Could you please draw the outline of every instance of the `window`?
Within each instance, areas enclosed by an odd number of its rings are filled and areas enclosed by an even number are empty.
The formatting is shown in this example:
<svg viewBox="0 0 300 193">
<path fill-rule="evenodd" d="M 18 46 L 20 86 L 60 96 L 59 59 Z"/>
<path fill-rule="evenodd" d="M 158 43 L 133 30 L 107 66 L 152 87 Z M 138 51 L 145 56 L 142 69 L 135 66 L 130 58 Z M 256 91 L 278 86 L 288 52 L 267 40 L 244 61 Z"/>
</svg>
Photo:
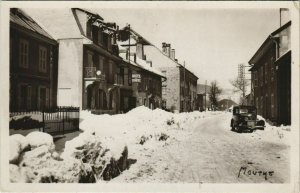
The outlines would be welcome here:
<svg viewBox="0 0 300 193">
<path fill-rule="evenodd" d="M 260 85 L 263 86 L 263 75 L 264 67 L 263 66 L 259 69 L 260 79 Z"/>
<path fill-rule="evenodd" d="M 131 69 L 128 69 L 128 85 L 130 85 L 131 87 L 132 83 L 132 73 Z"/>
<path fill-rule="evenodd" d="M 31 86 L 28 86 L 27 89 L 27 109 L 30 110 L 31 110 L 32 105 L 31 104 L 32 91 Z"/>
<path fill-rule="evenodd" d="M 97 41 L 98 45 L 103 45 L 103 37 L 102 30 L 100 27 L 98 30 L 97 36 L 98 34 L 98 43 Z"/>
<path fill-rule="evenodd" d="M 87 60 L 88 64 L 87 62 L 88 67 L 93 67 L 94 66 L 93 61 L 93 53 L 89 51 L 87 53 Z"/>
<path fill-rule="evenodd" d="M 21 39 L 20 38 L 19 51 L 19 63 L 20 67 L 27 68 L 28 68 L 29 60 L 29 44 L 27 40 Z"/>
<path fill-rule="evenodd" d="M 49 107 L 49 88 L 43 87 L 39 87 L 39 97 L 38 99 L 39 109 L 43 109 Z"/>
<path fill-rule="evenodd" d="M 274 95 L 272 92 L 271 97 L 271 117 L 274 118 L 275 114 L 275 106 L 274 99 Z"/>
<path fill-rule="evenodd" d="M 39 48 L 39 71 L 42 72 L 46 72 L 47 70 L 47 49 L 45 47 L 41 46 Z"/>
<path fill-rule="evenodd" d="M 264 77 L 265 85 L 267 83 L 268 73 L 268 63 L 265 63 L 264 66 Z"/>
<path fill-rule="evenodd" d="M 86 35 L 87 37 L 92 40 L 93 39 L 92 32 L 92 20 L 90 20 L 87 22 Z"/>
<path fill-rule="evenodd" d="M 110 83 L 114 83 L 113 69 L 113 61 L 109 61 L 109 78 L 110 82 L 109 80 Z"/>
<path fill-rule="evenodd" d="M 166 86 L 162 86 L 162 95 L 166 95 Z"/>
<path fill-rule="evenodd" d="M 263 107 L 263 96 L 261 96 L 261 102 L 260 107 L 261 113 L 262 115 Z"/>
<path fill-rule="evenodd" d="M 275 74 L 274 63 L 274 57 L 271 57 L 270 63 L 271 67 L 271 81 L 274 81 Z"/>
<path fill-rule="evenodd" d="M 259 106 L 258 99 L 260 98 L 256 97 L 255 105 L 257 109 L 258 108 L 259 110 Z"/>
<path fill-rule="evenodd" d="M 110 52 L 112 49 L 112 36 L 108 36 L 107 41 L 108 41 L 107 44 L 108 42 L 107 47 Z"/>
<path fill-rule="evenodd" d="M 257 71 L 255 71 L 253 72 L 254 86 L 257 87 L 258 86 L 258 82 Z"/>
<path fill-rule="evenodd" d="M 19 85 L 18 96 L 18 105 L 20 110 L 28 110 L 32 109 L 32 87 L 26 84 L 21 84 Z"/>
<path fill-rule="evenodd" d="M 98 67 L 101 72 L 101 74 L 104 74 L 104 57 L 100 56 L 99 57 L 99 66 Z"/>
</svg>

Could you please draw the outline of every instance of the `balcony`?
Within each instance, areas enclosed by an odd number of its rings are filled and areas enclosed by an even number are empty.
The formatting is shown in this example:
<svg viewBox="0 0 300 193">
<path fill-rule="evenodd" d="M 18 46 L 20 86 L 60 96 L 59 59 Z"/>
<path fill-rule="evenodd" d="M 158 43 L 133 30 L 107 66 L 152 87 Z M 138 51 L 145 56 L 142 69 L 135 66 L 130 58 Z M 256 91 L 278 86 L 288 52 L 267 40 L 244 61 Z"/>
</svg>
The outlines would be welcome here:
<svg viewBox="0 0 300 193">
<path fill-rule="evenodd" d="M 97 70 L 96 67 L 85 67 L 84 70 L 84 79 L 92 80 L 101 81 L 105 81 L 106 79 L 105 74 L 103 74 L 97 75 L 97 71 L 100 72 L 100 70 Z"/>
</svg>

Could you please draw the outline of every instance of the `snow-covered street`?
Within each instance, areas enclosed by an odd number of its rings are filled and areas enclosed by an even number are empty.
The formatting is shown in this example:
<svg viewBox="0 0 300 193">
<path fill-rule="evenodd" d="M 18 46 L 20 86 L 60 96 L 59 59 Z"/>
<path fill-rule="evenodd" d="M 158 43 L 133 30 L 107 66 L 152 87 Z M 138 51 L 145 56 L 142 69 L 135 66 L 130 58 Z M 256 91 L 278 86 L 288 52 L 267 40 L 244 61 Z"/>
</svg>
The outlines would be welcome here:
<svg viewBox="0 0 300 193">
<path fill-rule="evenodd" d="M 181 182 L 204 183 L 255 183 L 260 182 L 281 183 L 289 181 L 289 157 L 288 132 L 273 131 L 272 127 L 268 125 L 265 131 L 256 131 L 253 133 L 238 133 L 230 131 L 229 122 L 231 117 L 231 113 L 222 113 L 211 117 L 197 120 L 197 124 L 186 140 L 173 142 L 168 145 L 153 150 L 143 149 L 144 153 L 140 154 L 132 152 L 131 156 L 139 160 L 132 167 L 114 180 L 120 182 Z M 146 156 L 146 159 L 141 156 Z"/>
<path fill-rule="evenodd" d="M 113 115 L 94 115 L 87 111 L 82 111 L 80 127 L 83 132 L 71 138 L 64 144 L 55 143 L 50 135 L 42 132 L 33 132 L 24 136 L 18 134 L 10 136 L 10 167 L 11 181 L 16 182 L 97 182 L 109 181 L 116 182 L 156 182 L 217 183 L 259 183 L 263 182 L 278 183 L 289 182 L 290 127 L 276 127 L 266 124 L 265 130 L 257 130 L 252 133 L 239 133 L 231 131 L 229 125 L 232 113 L 211 111 L 205 112 L 196 112 L 174 114 L 158 109 L 152 110 L 142 106 L 125 114 Z"/>
</svg>

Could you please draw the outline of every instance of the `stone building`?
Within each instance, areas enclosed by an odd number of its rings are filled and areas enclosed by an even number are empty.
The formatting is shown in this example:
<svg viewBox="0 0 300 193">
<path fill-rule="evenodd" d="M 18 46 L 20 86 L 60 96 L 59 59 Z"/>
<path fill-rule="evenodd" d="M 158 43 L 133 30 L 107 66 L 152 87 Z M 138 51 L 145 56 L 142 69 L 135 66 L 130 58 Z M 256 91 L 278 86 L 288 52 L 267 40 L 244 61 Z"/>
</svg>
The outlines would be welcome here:
<svg viewBox="0 0 300 193">
<path fill-rule="evenodd" d="M 250 60 L 248 64 L 252 65 L 251 72 L 252 92 L 254 105 L 257 106 L 258 114 L 263 116 L 266 119 L 276 124 L 291 124 L 291 35 L 290 37 L 291 20 L 285 23 L 281 21 L 282 26 L 270 34 L 263 43 Z"/>
<path fill-rule="evenodd" d="M 44 29 L 23 10 L 22 9 L 12 8 L 10 11 L 10 77 L 10 111 L 24 111 L 41 110 L 47 108 L 56 107 L 57 85 L 57 70 L 58 66 L 57 55 L 57 42 L 50 36 L 48 32 Z"/>
<path fill-rule="evenodd" d="M 170 44 L 162 43 L 162 50 L 161 50 L 153 45 L 149 45 L 145 46 L 144 51 L 147 56 L 147 59 L 151 59 L 153 62 L 153 66 L 160 70 L 166 77 L 166 81 L 162 84 L 162 96 L 165 103 L 165 108 L 172 111 L 177 112 L 187 112 L 195 110 L 198 110 L 197 95 L 197 83 L 198 77 L 189 70 L 188 70 L 186 66 L 179 63 L 175 56 L 175 49 L 172 49 Z"/>
</svg>

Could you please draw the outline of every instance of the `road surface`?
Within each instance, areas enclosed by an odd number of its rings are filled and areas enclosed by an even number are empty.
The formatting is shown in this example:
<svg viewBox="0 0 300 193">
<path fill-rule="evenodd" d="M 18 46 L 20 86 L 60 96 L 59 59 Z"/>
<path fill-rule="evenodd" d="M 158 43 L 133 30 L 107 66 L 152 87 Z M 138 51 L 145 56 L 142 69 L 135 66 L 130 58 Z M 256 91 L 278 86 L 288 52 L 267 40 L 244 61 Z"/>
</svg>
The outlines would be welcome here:
<svg viewBox="0 0 300 193">
<path fill-rule="evenodd" d="M 120 182 L 158 182 L 165 183 L 170 182 L 205 183 L 284 183 L 289 182 L 289 166 L 290 147 L 282 143 L 269 142 L 265 140 L 261 140 L 253 133 L 238 133 L 230 131 L 229 125 L 231 115 L 228 113 L 223 113 L 212 117 L 198 120 L 193 131 L 186 140 L 173 142 L 165 146 L 150 152 L 145 149 L 142 153 L 136 154 L 131 154 L 131 158 L 136 158 L 137 162 L 113 181 Z M 146 157 L 146 159 L 141 159 L 141 156 Z"/>
</svg>

